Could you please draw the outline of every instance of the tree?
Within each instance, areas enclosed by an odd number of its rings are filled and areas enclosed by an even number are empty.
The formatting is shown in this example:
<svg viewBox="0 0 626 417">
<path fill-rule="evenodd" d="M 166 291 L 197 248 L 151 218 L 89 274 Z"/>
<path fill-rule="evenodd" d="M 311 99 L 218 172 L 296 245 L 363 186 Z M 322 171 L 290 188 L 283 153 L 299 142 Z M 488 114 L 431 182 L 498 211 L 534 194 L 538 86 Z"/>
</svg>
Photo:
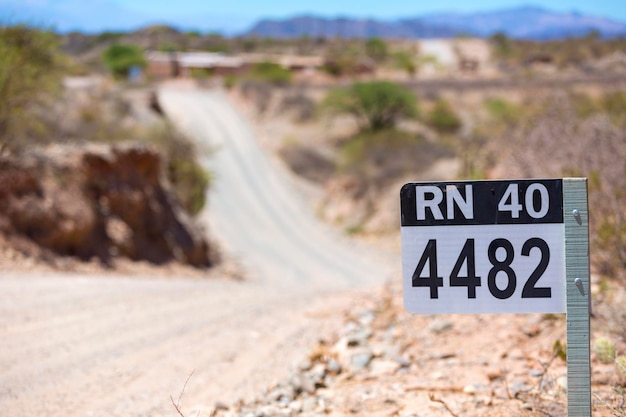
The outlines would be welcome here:
<svg viewBox="0 0 626 417">
<path fill-rule="evenodd" d="M 361 130 L 367 130 L 376 131 L 394 127 L 397 121 L 403 117 L 413 117 L 417 115 L 416 97 L 400 85 L 386 81 L 358 82 L 348 87 L 332 90 L 324 100 L 324 106 L 331 111 L 350 114 L 355 117 Z"/>
<path fill-rule="evenodd" d="M 142 51 L 138 46 L 134 45 L 118 44 L 114 44 L 107 48 L 103 53 L 103 58 L 107 66 L 116 78 L 126 78 L 130 68 L 136 66 L 143 67 L 146 65 L 146 61 Z"/>
<path fill-rule="evenodd" d="M 53 33 L 29 28 L 23 25 L 14 26 L 0 26 L 0 154 L 5 149 L 16 148 L 27 137 L 36 133 L 42 127 L 41 114 L 37 113 L 60 86 L 62 64 L 58 52 L 58 39 Z"/>
<path fill-rule="evenodd" d="M 366 41 L 365 46 L 366 54 L 373 60 L 378 64 L 383 63 L 387 59 L 388 55 L 388 49 L 387 45 L 385 41 L 379 38 L 371 38 Z"/>
<path fill-rule="evenodd" d="M 510 58 L 513 52 L 512 44 L 510 40 L 504 32 L 497 32 L 490 37 L 490 41 L 494 47 L 494 51 L 496 56 L 500 58 L 505 59 Z"/>
</svg>

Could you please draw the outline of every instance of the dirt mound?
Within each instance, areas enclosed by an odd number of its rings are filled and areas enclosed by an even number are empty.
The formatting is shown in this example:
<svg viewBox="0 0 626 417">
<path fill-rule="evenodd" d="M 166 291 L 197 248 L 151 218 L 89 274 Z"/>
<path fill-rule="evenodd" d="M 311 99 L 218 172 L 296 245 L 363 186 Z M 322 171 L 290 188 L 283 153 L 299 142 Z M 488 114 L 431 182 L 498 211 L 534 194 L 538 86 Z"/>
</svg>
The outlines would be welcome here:
<svg viewBox="0 0 626 417">
<path fill-rule="evenodd" d="M 77 257 L 83 260 L 95 258 L 106 264 L 118 257 L 147 261 L 158 264 L 176 261 L 195 266 L 209 266 L 213 263 L 209 244 L 199 228 L 181 208 L 170 192 L 169 185 L 162 174 L 162 159 L 158 152 L 144 146 L 128 144 L 115 146 L 100 145 L 83 147 L 56 145 L 33 150 L 23 156 L 0 157 L 0 233 L 9 241 L 29 241 L 56 254 Z"/>
</svg>

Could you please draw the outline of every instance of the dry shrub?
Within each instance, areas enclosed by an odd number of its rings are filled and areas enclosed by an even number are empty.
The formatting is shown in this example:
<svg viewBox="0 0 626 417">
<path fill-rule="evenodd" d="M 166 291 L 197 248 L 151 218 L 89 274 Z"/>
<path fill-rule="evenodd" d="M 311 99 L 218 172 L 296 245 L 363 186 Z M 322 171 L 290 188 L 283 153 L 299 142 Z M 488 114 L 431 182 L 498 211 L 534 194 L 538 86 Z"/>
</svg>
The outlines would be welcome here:
<svg viewBox="0 0 626 417">
<path fill-rule="evenodd" d="M 516 129 L 507 143 L 511 150 L 509 157 L 505 164 L 508 175 L 524 177 L 547 177 L 580 176 L 589 178 L 589 194 L 590 228 L 593 249 L 593 265 L 604 275 L 624 278 L 624 270 L 626 266 L 626 134 L 612 123 L 611 119 L 605 114 L 596 113 L 586 118 L 581 118 L 577 115 L 570 96 L 565 94 L 558 94 L 548 100 L 546 110 L 524 127 Z"/>
<path fill-rule="evenodd" d="M 243 96 L 247 99 L 251 100 L 255 105 L 255 109 L 259 115 L 263 115 L 267 111 L 274 92 L 274 87 L 267 82 L 251 80 L 246 80 L 239 85 Z"/>
<path fill-rule="evenodd" d="M 288 144 L 280 149 L 280 154 L 293 172 L 306 179 L 321 184 L 329 180 L 335 172 L 336 167 L 334 161 L 315 147 L 310 145 L 294 144 Z"/>
<path fill-rule="evenodd" d="M 315 109 L 316 105 L 314 100 L 307 96 L 305 92 L 301 90 L 296 90 L 295 92 L 286 94 L 281 100 L 278 110 L 281 113 L 292 112 L 297 122 L 303 122 L 311 120 L 315 114 Z"/>
<path fill-rule="evenodd" d="M 431 142 L 419 135 L 394 129 L 374 131 L 363 131 L 339 146 L 339 170 L 341 174 L 353 176 L 360 185 L 357 189 L 381 192 L 409 173 L 424 172 L 438 159 L 454 157 L 454 152 L 444 144 Z"/>
</svg>

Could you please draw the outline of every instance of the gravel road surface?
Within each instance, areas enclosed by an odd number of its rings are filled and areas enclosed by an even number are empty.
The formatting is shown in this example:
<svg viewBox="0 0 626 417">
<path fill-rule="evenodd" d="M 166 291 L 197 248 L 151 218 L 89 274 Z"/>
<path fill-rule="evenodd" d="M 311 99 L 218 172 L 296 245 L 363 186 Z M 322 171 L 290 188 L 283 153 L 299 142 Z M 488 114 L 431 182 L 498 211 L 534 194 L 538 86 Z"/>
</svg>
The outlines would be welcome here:
<svg viewBox="0 0 626 417">
<path fill-rule="evenodd" d="M 257 146 L 251 127 L 219 91 L 200 91 L 168 87 L 159 92 L 166 114 L 197 141 L 216 150 L 205 162 L 217 177 L 209 198 L 209 208 L 203 215 L 212 233 L 242 265 L 248 277 L 244 280 L 164 277 L 3 272 L 0 277 L 0 414 L 13 417 L 48 416 L 177 416 L 171 397 L 177 402 L 184 387 L 179 408 L 188 415 L 217 401 L 229 402 L 257 394 L 260 390 L 288 374 L 290 367 L 321 334 L 339 325 L 334 313 L 348 306 L 353 292 L 368 291 L 387 279 L 387 259 L 350 241 L 317 221 L 295 186 Z"/>
</svg>

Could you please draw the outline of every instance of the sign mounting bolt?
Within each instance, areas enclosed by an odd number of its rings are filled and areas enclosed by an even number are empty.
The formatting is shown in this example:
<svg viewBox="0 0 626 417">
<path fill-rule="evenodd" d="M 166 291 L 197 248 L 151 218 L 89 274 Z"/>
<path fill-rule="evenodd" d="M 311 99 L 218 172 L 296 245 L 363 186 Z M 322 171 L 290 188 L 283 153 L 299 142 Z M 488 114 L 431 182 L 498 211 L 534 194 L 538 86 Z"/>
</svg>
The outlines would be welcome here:
<svg viewBox="0 0 626 417">
<path fill-rule="evenodd" d="M 572 213 L 575 217 L 579 217 L 580 215 L 580 213 L 578 209 L 574 209 L 572 212 Z"/>
</svg>

